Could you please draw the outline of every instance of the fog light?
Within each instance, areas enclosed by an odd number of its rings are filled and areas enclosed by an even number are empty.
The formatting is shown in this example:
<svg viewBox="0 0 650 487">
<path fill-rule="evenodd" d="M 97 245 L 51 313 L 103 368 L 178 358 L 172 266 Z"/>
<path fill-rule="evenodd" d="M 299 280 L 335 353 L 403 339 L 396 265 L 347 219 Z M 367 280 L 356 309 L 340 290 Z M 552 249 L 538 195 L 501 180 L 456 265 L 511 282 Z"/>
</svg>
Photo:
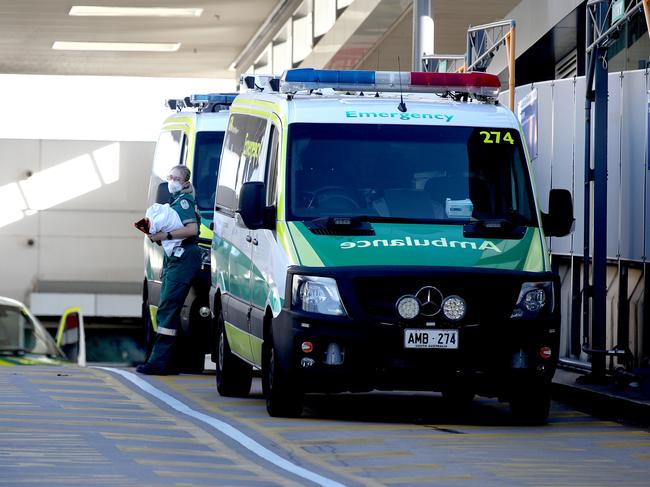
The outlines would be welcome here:
<svg viewBox="0 0 650 487">
<path fill-rule="evenodd" d="M 546 347 L 541 347 L 539 350 L 539 354 L 540 358 L 545 359 L 550 359 L 552 355 L 552 351 L 550 347 L 544 346 Z"/>
<path fill-rule="evenodd" d="M 210 316 L 210 309 L 207 307 L 204 306 L 199 309 L 199 315 L 204 318 Z"/>
<path fill-rule="evenodd" d="M 302 343 L 301 348 L 304 353 L 309 353 L 313 351 L 313 343 L 308 341 Z"/>
<path fill-rule="evenodd" d="M 315 361 L 314 359 L 305 357 L 306 358 L 302 358 L 301 362 L 301 366 L 304 368 L 308 368 L 312 367 L 315 363 Z"/>
<path fill-rule="evenodd" d="M 443 301 L 442 306 L 443 313 L 446 318 L 453 321 L 457 321 L 462 319 L 465 315 L 466 311 L 466 304 L 463 298 L 453 295 L 448 297 Z"/>
<path fill-rule="evenodd" d="M 415 318 L 420 312 L 420 305 L 417 299 L 413 296 L 407 295 L 399 298 L 396 304 L 397 311 L 400 317 L 409 320 Z"/>
</svg>

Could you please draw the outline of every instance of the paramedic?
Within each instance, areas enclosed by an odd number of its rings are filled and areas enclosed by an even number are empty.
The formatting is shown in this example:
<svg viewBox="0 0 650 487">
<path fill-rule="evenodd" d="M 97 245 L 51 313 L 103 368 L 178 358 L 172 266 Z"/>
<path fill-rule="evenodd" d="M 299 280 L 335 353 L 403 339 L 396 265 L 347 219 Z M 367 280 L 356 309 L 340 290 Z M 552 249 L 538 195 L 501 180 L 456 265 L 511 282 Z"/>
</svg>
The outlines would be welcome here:
<svg viewBox="0 0 650 487">
<path fill-rule="evenodd" d="M 137 367 L 136 371 L 143 374 L 156 375 L 177 374 L 180 369 L 179 364 L 175 363 L 176 338 L 181 328 L 180 314 L 193 279 L 201 270 L 201 254 L 198 244 L 200 218 L 193 194 L 193 190 L 190 180 L 190 170 L 185 166 L 180 165 L 172 168 L 167 178 L 170 196 L 170 207 L 177 212 L 183 226 L 171 232 L 160 232 L 149 235 L 150 241 L 157 242 L 166 240 L 182 239 L 178 245 L 173 248 L 169 256 L 165 253 L 159 306 L 156 314 L 157 334 L 153 348 L 147 362 Z"/>
</svg>

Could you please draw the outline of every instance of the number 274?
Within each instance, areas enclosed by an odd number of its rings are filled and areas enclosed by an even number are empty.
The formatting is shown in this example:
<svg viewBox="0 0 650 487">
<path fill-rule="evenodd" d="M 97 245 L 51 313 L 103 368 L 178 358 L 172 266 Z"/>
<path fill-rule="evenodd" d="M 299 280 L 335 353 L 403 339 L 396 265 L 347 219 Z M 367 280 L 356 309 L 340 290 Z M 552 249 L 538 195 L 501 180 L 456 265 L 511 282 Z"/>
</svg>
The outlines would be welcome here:
<svg viewBox="0 0 650 487">
<path fill-rule="evenodd" d="M 483 143 L 490 144 L 494 143 L 499 144 L 503 141 L 514 145 L 514 141 L 510 132 L 506 132 L 502 137 L 502 133 L 498 131 L 480 131 L 480 133 L 484 138 Z"/>
</svg>

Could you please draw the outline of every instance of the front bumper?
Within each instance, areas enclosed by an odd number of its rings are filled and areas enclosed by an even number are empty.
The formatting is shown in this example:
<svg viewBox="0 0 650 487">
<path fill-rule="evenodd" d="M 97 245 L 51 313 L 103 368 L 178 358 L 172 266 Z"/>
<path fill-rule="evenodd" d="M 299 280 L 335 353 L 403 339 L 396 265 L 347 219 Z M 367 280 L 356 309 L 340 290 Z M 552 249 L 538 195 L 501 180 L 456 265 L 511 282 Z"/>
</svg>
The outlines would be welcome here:
<svg viewBox="0 0 650 487">
<path fill-rule="evenodd" d="M 486 310 L 475 310 L 458 324 L 437 320 L 418 320 L 409 323 L 399 319 L 396 315 L 367 313 L 368 308 L 350 301 L 350 288 L 343 277 L 339 283 L 351 317 L 326 316 L 286 309 L 274 320 L 274 340 L 284 369 L 289 371 L 304 392 L 328 392 L 380 390 L 443 390 L 451 385 L 455 386 L 462 382 L 479 394 L 489 396 L 507 396 L 509 390 L 524 377 L 550 380 L 556 368 L 559 344 L 559 302 L 555 301 L 555 310 L 535 319 L 511 319 L 500 310 L 513 308 L 515 298 L 497 294 L 491 297 L 500 303 Z M 458 329 L 458 349 L 407 349 L 404 345 L 404 328 L 441 329 Z M 550 348 L 550 357 L 539 353 L 544 346 Z M 427 277 L 427 282 L 435 282 L 435 278 Z M 513 288 L 520 286 L 517 280 Z"/>
</svg>

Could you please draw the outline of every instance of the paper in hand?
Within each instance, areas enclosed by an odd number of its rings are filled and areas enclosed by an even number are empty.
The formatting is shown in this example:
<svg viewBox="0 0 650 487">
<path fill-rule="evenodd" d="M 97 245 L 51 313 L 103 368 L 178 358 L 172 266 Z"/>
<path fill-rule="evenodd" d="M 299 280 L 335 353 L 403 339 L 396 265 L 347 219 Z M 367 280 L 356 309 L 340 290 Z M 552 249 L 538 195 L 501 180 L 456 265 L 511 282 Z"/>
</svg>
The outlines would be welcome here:
<svg viewBox="0 0 650 487">
<path fill-rule="evenodd" d="M 140 220 L 134 223 L 135 228 L 146 234 L 150 234 L 150 222 L 148 218 L 145 217 Z"/>
</svg>

